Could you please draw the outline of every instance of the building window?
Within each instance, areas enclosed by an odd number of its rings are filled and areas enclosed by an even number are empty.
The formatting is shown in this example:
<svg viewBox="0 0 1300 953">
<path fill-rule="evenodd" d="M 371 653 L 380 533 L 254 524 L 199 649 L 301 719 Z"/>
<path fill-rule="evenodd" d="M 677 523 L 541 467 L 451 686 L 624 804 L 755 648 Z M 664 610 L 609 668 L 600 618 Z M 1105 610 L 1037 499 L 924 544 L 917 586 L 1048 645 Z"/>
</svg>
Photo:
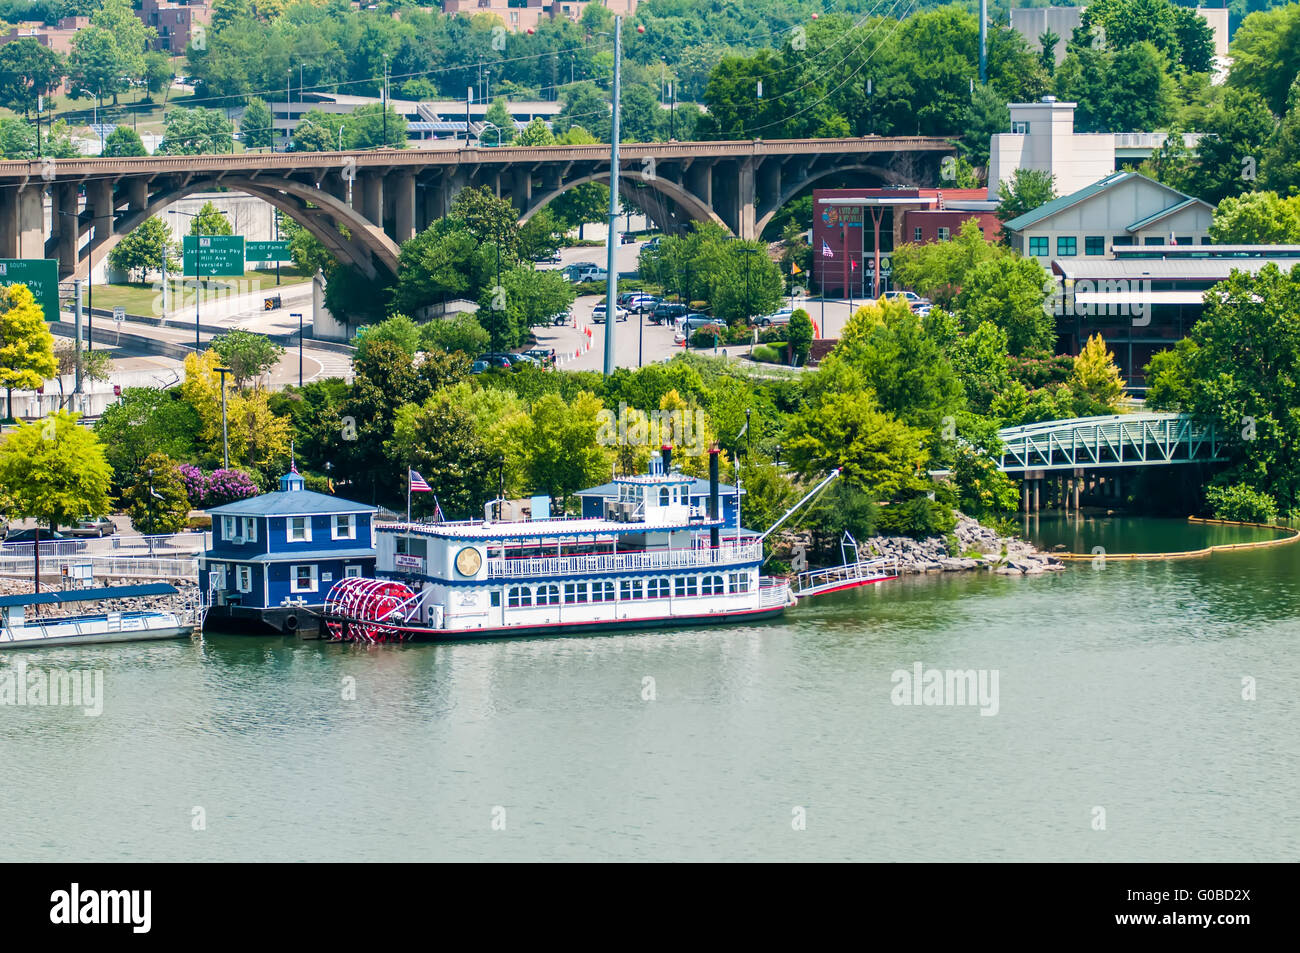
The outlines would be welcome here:
<svg viewBox="0 0 1300 953">
<path fill-rule="evenodd" d="M 344 567 L 344 578 L 359 578 L 361 575 L 362 567 L 358 565 L 349 565 Z"/>
<path fill-rule="evenodd" d="M 238 591 L 247 593 L 252 591 L 252 574 L 251 567 L 247 566 L 238 566 L 236 574 Z"/>
<path fill-rule="evenodd" d="M 224 564 L 212 564 L 209 568 L 209 585 L 210 589 L 223 590 L 227 589 L 226 574 L 226 568 Z"/>
<path fill-rule="evenodd" d="M 747 593 L 750 589 L 750 575 L 746 572 L 734 572 L 729 574 L 729 591 L 734 594 L 739 593 Z"/>
<path fill-rule="evenodd" d="M 1011 124 L 1011 130 L 1012 134 L 1027 135 L 1029 134 L 1029 123 L 1025 121 L 1013 121 Z"/>
<path fill-rule="evenodd" d="M 311 526 L 309 517 L 291 517 L 287 519 L 288 535 L 289 542 L 311 542 Z"/>
<path fill-rule="evenodd" d="M 246 542 L 257 542 L 257 520 L 251 517 L 247 517 L 243 519 L 244 529 L 243 533 Z"/>
<path fill-rule="evenodd" d="M 584 582 L 582 583 L 566 583 L 564 591 L 564 603 L 569 604 L 588 603 L 588 584 Z"/>
<path fill-rule="evenodd" d="M 1114 236 L 1111 243 L 1113 247 L 1127 247 L 1132 246 L 1135 244 L 1133 236 Z"/>
<path fill-rule="evenodd" d="M 537 588 L 536 593 L 536 605 L 558 605 L 560 602 L 560 590 L 558 585 L 554 584 L 547 584 Z"/>
<path fill-rule="evenodd" d="M 703 595 L 722 595 L 725 591 L 724 580 L 721 575 L 710 575 L 702 578 L 701 590 Z"/>
<path fill-rule="evenodd" d="M 652 599 L 657 599 L 668 598 L 670 594 L 669 581 L 667 578 L 652 578 L 646 581 L 647 594 L 647 598 Z"/>
<path fill-rule="evenodd" d="M 1074 236 L 1058 236 L 1057 241 L 1057 256 L 1072 257 L 1077 254 L 1077 238 Z"/>
<path fill-rule="evenodd" d="M 945 226 L 941 226 L 937 228 L 937 239 L 940 241 L 947 241 L 949 238 L 949 228 Z"/>
<path fill-rule="evenodd" d="M 291 591 L 296 593 L 305 592 L 315 592 L 317 588 L 317 566 L 315 564 L 293 565 L 290 570 Z"/>
<path fill-rule="evenodd" d="M 344 515 L 335 515 L 333 519 L 332 528 L 332 539 L 347 539 L 351 540 L 356 538 L 356 531 L 355 516 L 351 514 Z"/>
<path fill-rule="evenodd" d="M 919 227 L 914 227 L 913 234 L 913 241 L 919 243 L 923 241 L 923 228 L 918 226 Z"/>
<path fill-rule="evenodd" d="M 237 522 L 235 517 L 231 516 L 224 516 L 222 519 L 222 538 L 227 541 L 233 540 L 237 533 Z"/>
<path fill-rule="evenodd" d="M 1194 245 L 1194 240 L 1192 236 L 1179 236 L 1175 238 L 1174 244 L 1179 245 Z"/>
<path fill-rule="evenodd" d="M 1101 256 L 1105 255 L 1105 240 L 1104 236 L 1087 236 L 1085 239 L 1085 254 L 1089 256 Z"/>
<path fill-rule="evenodd" d="M 1143 240 L 1143 246 L 1160 246 L 1166 244 L 1166 242 L 1164 238 L 1158 236 L 1154 237 L 1145 237 Z"/>
<path fill-rule="evenodd" d="M 590 584 L 592 602 L 614 602 L 615 588 L 613 581 L 606 581 L 604 582 L 594 582 Z"/>
<path fill-rule="evenodd" d="M 677 576 L 674 581 L 674 595 L 677 597 L 693 597 L 698 595 L 698 578 L 694 576 Z"/>
<path fill-rule="evenodd" d="M 523 607 L 527 607 L 532 605 L 532 590 L 528 587 L 513 587 L 508 590 L 507 597 L 507 605 L 512 608 Z"/>
<path fill-rule="evenodd" d="M 644 594 L 643 587 L 643 582 L 640 580 L 625 580 L 620 583 L 620 591 L 619 596 L 620 600 L 638 600 L 642 599 Z"/>
<path fill-rule="evenodd" d="M 1045 236 L 1036 236 L 1028 238 L 1030 256 L 1044 257 L 1048 256 L 1049 252 L 1048 238 Z"/>
</svg>

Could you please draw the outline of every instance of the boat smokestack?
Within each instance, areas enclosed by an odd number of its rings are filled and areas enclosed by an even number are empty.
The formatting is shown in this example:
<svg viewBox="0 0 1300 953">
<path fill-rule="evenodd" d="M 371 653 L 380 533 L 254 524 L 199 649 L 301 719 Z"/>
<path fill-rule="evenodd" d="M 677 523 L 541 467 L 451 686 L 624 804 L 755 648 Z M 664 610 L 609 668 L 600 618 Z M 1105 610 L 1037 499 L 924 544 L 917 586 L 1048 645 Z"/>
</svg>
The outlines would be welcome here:
<svg viewBox="0 0 1300 953">
<path fill-rule="evenodd" d="M 663 445 L 661 448 L 661 456 L 664 475 L 671 473 L 672 449 L 671 445 Z"/>
<path fill-rule="evenodd" d="M 719 518 L 719 505 L 720 451 L 716 444 L 709 449 L 709 515 L 711 520 L 716 522 Z M 710 531 L 710 541 L 712 548 L 716 549 L 719 545 L 719 530 L 717 526 L 713 526 Z"/>
</svg>

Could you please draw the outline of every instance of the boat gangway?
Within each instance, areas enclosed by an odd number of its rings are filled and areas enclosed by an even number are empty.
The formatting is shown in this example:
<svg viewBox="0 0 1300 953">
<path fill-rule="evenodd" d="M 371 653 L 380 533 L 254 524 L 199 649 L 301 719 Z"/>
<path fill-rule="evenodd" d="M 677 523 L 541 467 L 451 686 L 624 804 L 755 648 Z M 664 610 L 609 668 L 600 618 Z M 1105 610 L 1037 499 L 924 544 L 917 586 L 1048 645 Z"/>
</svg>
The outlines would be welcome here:
<svg viewBox="0 0 1300 953">
<path fill-rule="evenodd" d="M 800 572 L 794 578 L 794 590 L 799 599 L 892 579 L 898 576 L 897 560 L 886 557 L 878 557 L 825 568 Z"/>
</svg>

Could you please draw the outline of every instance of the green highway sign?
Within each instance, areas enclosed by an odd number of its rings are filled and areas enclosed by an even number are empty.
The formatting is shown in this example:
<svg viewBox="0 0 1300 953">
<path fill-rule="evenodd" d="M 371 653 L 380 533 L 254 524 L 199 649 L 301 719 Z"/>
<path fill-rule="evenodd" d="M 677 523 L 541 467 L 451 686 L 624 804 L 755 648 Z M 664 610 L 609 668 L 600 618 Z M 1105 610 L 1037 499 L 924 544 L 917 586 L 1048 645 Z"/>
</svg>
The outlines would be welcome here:
<svg viewBox="0 0 1300 953">
<path fill-rule="evenodd" d="M 244 236 L 221 235 L 203 236 L 185 235 L 183 239 L 183 277 L 240 276 L 245 273 Z"/>
<path fill-rule="evenodd" d="M 290 249 L 290 244 L 288 240 L 275 240 L 273 241 L 250 241 L 246 243 L 245 252 L 245 259 L 249 262 L 282 262 L 291 260 Z"/>
<path fill-rule="evenodd" d="M 50 259 L 0 259 L 0 286 L 23 284 L 32 292 L 37 304 L 42 307 L 47 322 L 55 322 L 59 320 L 59 298 L 58 261 Z"/>
</svg>

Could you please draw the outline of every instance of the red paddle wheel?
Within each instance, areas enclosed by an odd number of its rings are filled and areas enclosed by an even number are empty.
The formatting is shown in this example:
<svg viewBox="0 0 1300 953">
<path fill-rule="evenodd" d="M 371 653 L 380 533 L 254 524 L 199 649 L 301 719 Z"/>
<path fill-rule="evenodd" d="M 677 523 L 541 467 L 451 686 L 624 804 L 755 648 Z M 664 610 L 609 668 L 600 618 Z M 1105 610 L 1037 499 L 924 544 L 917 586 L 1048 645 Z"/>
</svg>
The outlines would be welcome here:
<svg viewBox="0 0 1300 953">
<path fill-rule="evenodd" d="M 353 641 L 375 643 L 403 641 L 407 636 L 402 627 L 406 621 L 406 612 L 416 603 L 415 593 L 403 583 L 385 580 L 350 577 L 337 581 L 327 594 L 322 615 L 332 641 Z"/>
</svg>

